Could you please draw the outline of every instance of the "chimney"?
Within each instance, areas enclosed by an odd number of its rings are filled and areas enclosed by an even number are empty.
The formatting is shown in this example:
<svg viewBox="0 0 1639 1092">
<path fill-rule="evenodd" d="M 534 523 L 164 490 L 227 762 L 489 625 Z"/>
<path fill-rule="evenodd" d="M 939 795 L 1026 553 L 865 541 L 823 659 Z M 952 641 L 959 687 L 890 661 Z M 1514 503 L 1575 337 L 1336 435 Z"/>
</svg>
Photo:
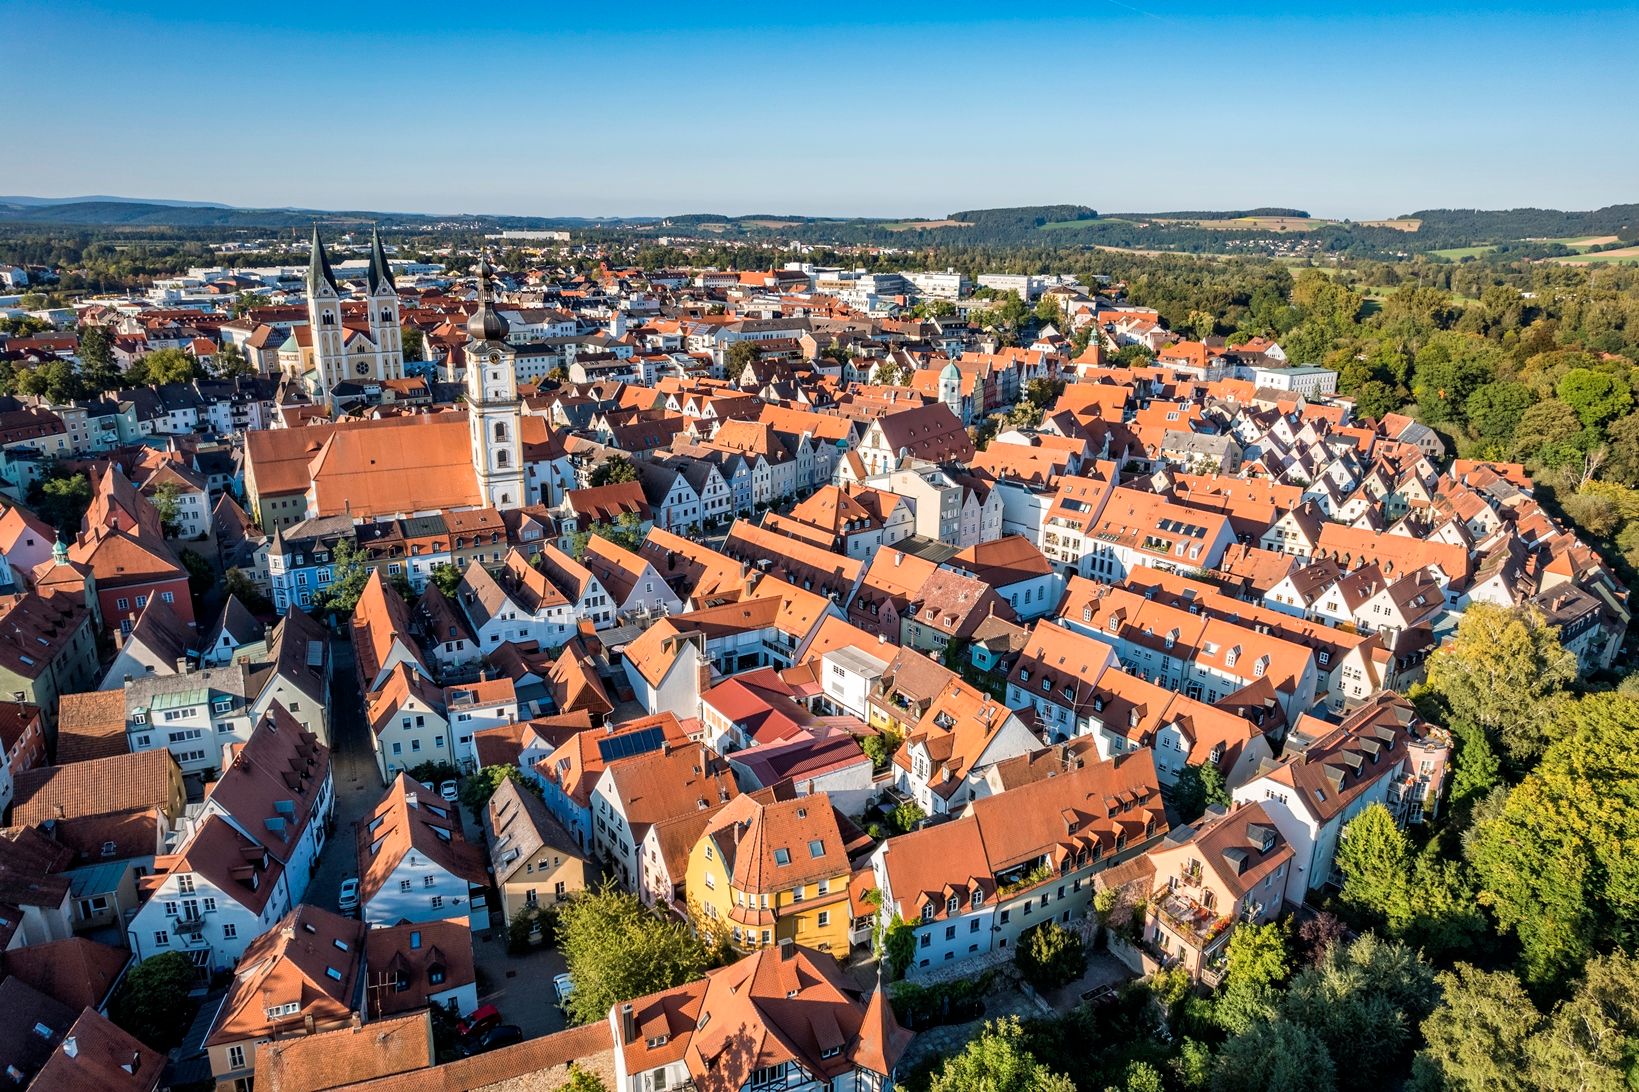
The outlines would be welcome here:
<svg viewBox="0 0 1639 1092">
<path fill-rule="evenodd" d="M 621 1005 L 621 1045 L 628 1045 L 635 1040 L 636 1034 L 633 1004 L 628 1002 Z"/>
<path fill-rule="evenodd" d="M 65 1037 L 62 1045 L 64 1052 L 68 1057 L 73 1058 L 78 1057 L 78 1049 L 77 1038 L 72 1035 Z"/>
<path fill-rule="evenodd" d="M 419 797 L 417 792 L 410 791 L 405 793 L 405 800 L 408 807 L 419 809 Z"/>
<path fill-rule="evenodd" d="M 779 941 L 778 946 L 779 957 L 782 961 L 791 959 L 794 953 L 794 941 L 790 938 L 784 938 Z"/>
<path fill-rule="evenodd" d="M 176 657 L 175 664 L 177 674 L 182 675 L 187 673 L 189 664 L 186 655 Z"/>
<path fill-rule="evenodd" d="M 66 815 L 65 804 L 58 802 L 55 806 L 56 818 L 61 819 L 66 819 Z"/>
</svg>

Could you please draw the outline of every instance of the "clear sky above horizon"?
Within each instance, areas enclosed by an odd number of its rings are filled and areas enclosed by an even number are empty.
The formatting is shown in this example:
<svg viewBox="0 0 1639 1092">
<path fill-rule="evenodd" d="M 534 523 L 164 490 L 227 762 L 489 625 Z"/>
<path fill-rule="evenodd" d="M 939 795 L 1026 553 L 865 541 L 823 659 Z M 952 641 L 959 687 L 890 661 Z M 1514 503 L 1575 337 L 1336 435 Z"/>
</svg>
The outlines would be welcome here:
<svg viewBox="0 0 1639 1092">
<path fill-rule="evenodd" d="M 605 216 L 696 212 L 938 216 L 960 209 L 1064 202 L 1113 211 L 1293 206 L 1324 216 L 1381 217 L 1437 207 L 1586 207 L 1639 201 L 1639 75 L 1629 54 L 1639 35 L 1639 4 L 1321 3 L 1222 4 L 1163 0 L 1099 0 L 1037 9 L 966 3 L 752 5 L 628 4 L 231 3 L 10 0 L 0 7 L 0 63 L 12 132 L 0 160 L 0 192 L 41 196 L 96 194 L 335 209 Z"/>
</svg>

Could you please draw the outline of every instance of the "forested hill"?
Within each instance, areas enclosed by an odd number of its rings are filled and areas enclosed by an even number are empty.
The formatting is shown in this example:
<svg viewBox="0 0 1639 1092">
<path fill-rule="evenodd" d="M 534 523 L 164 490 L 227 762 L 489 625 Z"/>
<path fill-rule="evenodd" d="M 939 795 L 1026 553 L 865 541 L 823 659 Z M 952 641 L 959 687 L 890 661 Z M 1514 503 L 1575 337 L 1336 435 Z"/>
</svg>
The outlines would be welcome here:
<svg viewBox="0 0 1639 1092">
<path fill-rule="evenodd" d="M 1591 211 L 1434 209 L 1377 221 L 1331 220 L 1294 208 L 1104 213 L 1082 203 L 965 210 L 921 219 L 841 218 L 763 214 L 689 213 L 669 216 L 610 218 L 401 213 L 360 210 L 334 211 L 294 208 L 259 209 L 100 198 L 62 200 L 0 197 L 0 228 L 96 228 L 151 232 L 156 229 L 239 231 L 303 228 L 312 222 L 344 228 L 375 222 L 390 230 L 438 232 L 560 228 L 595 237 L 678 235 L 770 245 L 795 239 L 825 246 L 867 245 L 909 250 L 937 247 L 1065 249 L 1105 248 L 1237 255 L 1394 257 L 1473 247 L 1498 247 L 1521 256 L 1544 256 L 1639 239 L 1639 204 L 1618 205 Z"/>
</svg>

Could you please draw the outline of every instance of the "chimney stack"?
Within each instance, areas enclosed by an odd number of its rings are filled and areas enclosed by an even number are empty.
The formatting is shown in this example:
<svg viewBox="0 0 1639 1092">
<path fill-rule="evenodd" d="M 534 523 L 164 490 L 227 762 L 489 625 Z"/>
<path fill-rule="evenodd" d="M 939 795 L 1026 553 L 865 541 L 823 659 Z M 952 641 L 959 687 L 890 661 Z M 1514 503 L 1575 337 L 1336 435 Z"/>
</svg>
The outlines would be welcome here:
<svg viewBox="0 0 1639 1092">
<path fill-rule="evenodd" d="M 636 1032 L 633 1004 L 629 1002 L 621 1005 L 621 1031 L 622 1045 L 628 1045 L 636 1039 Z"/>
<path fill-rule="evenodd" d="M 64 1052 L 68 1057 L 73 1058 L 78 1057 L 78 1049 L 77 1038 L 72 1035 L 65 1037 L 62 1045 Z"/>
</svg>

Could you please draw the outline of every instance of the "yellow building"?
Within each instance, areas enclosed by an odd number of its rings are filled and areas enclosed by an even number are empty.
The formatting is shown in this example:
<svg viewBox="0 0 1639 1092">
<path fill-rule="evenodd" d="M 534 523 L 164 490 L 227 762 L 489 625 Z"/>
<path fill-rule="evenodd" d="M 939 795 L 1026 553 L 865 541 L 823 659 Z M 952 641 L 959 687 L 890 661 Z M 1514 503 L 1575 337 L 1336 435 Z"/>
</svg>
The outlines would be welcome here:
<svg viewBox="0 0 1639 1092">
<path fill-rule="evenodd" d="M 552 817 L 539 797 L 510 778 L 504 779 L 489 801 L 484 818 L 491 861 L 504 918 L 509 923 L 525 908 L 549 908 L 586 888 L 587 866 L 585 857 L 570 834 Z"/>
<path fill-rule="evenodd" d="M 791 800 L 771 801 L 762 793 L 737 797 L 720 810 L 691 849 L 685 884 L 686 897 L 700 929 L 726 935 L 739 949 L 750 950 L 787 941 L 846 957 L 850 916 L 848 897 L 849 862 L 836 815 L 827 794 L 821 793 Z"/>
</svg>

